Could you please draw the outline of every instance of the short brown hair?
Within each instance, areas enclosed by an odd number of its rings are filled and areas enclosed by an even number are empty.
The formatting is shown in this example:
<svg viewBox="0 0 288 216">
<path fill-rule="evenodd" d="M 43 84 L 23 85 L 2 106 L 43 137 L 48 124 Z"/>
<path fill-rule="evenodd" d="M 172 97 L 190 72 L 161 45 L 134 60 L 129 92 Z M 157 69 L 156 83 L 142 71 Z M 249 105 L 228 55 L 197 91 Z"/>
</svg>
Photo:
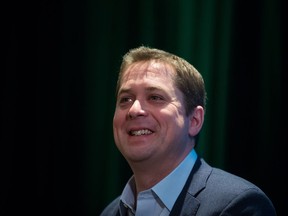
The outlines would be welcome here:
<svg viewBox="0 0 288 216">
<path fill-rule="evenodd" d="M 176 73 L 174 80 L 176 87 L 183 93 L 186 113 L 188 115 L 193 111 L 196 106 L 201 105 L 205 110 L 206 104 L 206 93 L 204 81 L 201 75 L 192 65 L 182 58 L 168 52 L 161 50 L 144 46 L 140 46 L 140 47 L 129 50 L 123 57 L 122 64 L 121 63 L 116 89 L 116 95 L 117 95 L 121 84 L 121 80 L 124 72 L 130 65 L 136 62 L 145 61 L 155 60 L 162 61 L 171 65 L 175 69 Z"/>
</svg>

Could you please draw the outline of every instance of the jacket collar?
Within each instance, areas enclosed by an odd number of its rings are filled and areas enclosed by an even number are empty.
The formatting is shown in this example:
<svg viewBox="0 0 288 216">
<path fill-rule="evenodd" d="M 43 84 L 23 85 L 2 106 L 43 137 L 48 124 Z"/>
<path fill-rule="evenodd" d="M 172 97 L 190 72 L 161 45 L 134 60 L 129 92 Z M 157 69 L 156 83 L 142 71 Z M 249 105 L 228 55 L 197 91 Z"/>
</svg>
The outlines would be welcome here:
<svg viewBox="0 0 288 216">
<path fill-rule="evenodd" d="M 207 181 L 212 171 L 212 167 L 211 167 L 202 159 L 198 157 L 193 170 L 192 171 L 192 179 L 186 195 L 182 210 L 180 215 L 196 215 L 197 212 L 200 205 L 200 200 L 197 199 L 198 194 L 203 190 L 206 186 Z"/>
</svg>

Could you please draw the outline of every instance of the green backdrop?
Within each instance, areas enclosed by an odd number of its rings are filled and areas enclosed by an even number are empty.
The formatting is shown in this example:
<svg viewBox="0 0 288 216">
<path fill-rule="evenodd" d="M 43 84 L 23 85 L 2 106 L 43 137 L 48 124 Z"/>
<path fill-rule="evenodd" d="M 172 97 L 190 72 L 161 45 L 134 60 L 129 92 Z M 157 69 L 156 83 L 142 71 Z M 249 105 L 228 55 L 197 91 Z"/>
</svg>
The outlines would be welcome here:
<svg viewBox="0 0 288 216">
<path fill-rule="evenodd" d="M 186 59 L 200 71 L 205 79 L 208 96 L 207 111 L 197 150 L 211 165 L 219 167 L 248 179 L 263 189 L 271 199 L 280 215 L 284 215 L 287 193 L 287 159 L 284 148 L 287 144 L 287 22 L 286 4 L 284 0 L 244 1 L 214 0 L 170 0 L 156 1 L 152 0 L 60 1 L 42 1 L 33 2 L 8 2 L 3 5 L 4 23 L 3 28 L 4 36 L 5 72 L 1 78 L 2 96 L 2 120 L 1 153 L 3 176 L 0 215 L 11 215 L 22 212 L 38 215 L 98 215 L 105 206 L 120 193 L 131 174 L 129 167 L 114 145 L 112 130 L 112 121 L 115 101 L 114 93 L 117 75 L 122 56 L 131 48 L 141 45 L 145 45 L 162 49 L 176 54 Z"/>
</svg>

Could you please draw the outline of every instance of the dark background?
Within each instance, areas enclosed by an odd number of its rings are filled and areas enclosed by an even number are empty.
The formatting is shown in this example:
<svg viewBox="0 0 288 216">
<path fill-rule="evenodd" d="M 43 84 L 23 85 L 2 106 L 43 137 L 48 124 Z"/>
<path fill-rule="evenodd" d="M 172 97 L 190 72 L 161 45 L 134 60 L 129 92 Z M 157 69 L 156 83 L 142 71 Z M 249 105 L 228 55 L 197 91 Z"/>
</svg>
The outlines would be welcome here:
<svg viewBox="0 0 288 216">
<path fill-rule="evenodd" d="M 143 44 L 172 52 L 186 59 L 202 73 L 206 83 L 208 98 L 206 118 L 197 151 L 202 156 L 211 164 L 243 177 L 258 185 L 271 199 L 279 215 L 284 215 L 287 199 L 287 157 L 285 152 L 287 143 L 287 9 L 285 0 L 220 1 L 196 0 L 164 1 L 142 0 L 70 1 L 40 0 L 35 2 L 19 1 L 1 2 L 2 28 L 1 52 L 4 57 L 4 68 L 1 72 L 1 135 L 0 154 L 1 162 L 0 215 L 16 215 L 24 213 L 30 215 L 98 215 L 105 206 L 116 196 L 120 194 L 131 172 L 125 161 L 114 146 L 112 132 L 112 120 L 114 108 L 114 88 L 122 55 L 130 49 Z"/>
</svg>

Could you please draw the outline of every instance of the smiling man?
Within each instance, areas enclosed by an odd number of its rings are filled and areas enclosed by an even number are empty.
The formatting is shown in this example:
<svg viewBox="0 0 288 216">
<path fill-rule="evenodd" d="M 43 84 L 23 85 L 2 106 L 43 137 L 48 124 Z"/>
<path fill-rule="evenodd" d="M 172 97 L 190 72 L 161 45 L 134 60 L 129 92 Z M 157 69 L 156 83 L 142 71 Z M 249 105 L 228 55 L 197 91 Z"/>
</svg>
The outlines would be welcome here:
<svg viewBox="0 0 288 216">
<path fill-rule="evenodd" d="M 101 215 L 105 216 L 122 215 L 142 215 L 146 216 L 161 215 L 249 215 L 276 215 L 273 205 L 263 191 L 253 184 L 239 177 L 208 165 L 204 160 L 198 156 L 194 148 L 196 144 L 197 137 L 202 127 L 204 120 L 206 94 L 204 82 L 200 73 L 190 64 L 182 58 L 162 50 L 142 46 L 129 51 L 123 58 L 116 89 L 117 102 L 113 122 L 114 139 L 117 147 L 127 161 L 133 171 L 133 175 L 126 185 L 121 195 L 105 208 Z"/>
</svg>

